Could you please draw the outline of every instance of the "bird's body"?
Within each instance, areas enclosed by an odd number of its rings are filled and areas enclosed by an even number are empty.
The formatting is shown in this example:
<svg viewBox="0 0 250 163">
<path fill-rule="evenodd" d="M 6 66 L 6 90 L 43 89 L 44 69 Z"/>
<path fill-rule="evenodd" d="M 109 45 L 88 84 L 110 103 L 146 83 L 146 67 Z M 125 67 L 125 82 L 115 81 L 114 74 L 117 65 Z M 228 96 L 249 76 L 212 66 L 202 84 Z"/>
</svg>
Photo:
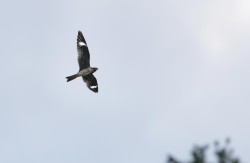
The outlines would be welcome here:
<svg viewBox="0 0 250 163">
<path fill-rule="evenodd" d="M 85 69 L 84 69 L 78 72 L 77 74 L 80 76 L 86 76 L 90 74 L 95 72 L 96 71 L 95 68 L 90 67 Z"/>
<path fill-rule="evenodd" d="M 88 68 L 81 70 L 76 74 L 71 76 L 65 77 L 68 79 L 67 82 L 72 80 L 76 78 L 81 76 L 84 77 L 90 74 L 95 72 L 97 69 L 97 68 L 88 67 Z"/>
<path fill-rule="evenodd" d="M 98 92 L 98 84 L 96 79 L 93 74 L 99 68 L 91 67 L 90 66 L 90 56 L 87 44 L 85 40 L 81 31 L 78 31 L 77 42 L 78 60 L 79 68 L 79 72 L 74 75 L 66 77 L 67 78 L 67 82 L 72 80 L 78 77 L 82 76 L 82 77 L 88 88 L 94 92 Z"/>
</svg>

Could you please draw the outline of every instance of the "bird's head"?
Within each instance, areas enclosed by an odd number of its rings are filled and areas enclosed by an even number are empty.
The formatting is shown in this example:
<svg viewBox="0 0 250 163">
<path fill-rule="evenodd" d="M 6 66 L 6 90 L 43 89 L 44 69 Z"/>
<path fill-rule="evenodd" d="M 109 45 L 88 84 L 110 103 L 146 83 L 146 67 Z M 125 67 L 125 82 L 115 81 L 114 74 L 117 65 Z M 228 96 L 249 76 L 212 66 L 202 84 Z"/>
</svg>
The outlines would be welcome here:
<svg viewBox="0 0 250 163">
<path fill-rule="evenodd" d="M 99 69 L 95 67 L 92 68 L 93 72 L 93 73 Z"/>
</svg>

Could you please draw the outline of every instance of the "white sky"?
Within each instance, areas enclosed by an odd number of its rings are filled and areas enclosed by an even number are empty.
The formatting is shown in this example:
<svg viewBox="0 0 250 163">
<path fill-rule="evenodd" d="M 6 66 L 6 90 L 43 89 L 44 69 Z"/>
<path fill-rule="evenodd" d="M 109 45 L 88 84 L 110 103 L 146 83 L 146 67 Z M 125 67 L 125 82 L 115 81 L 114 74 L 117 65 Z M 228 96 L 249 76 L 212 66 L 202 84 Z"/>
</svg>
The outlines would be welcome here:
<svg viewBox="0 0 250 163">
<path fill-rule="evenodd" d="M 0 35 L 1 50 L 0 61 L 1 68 L 0 117 L 0 162 L 9 163 L 35 163 L 97 163 L 101 162 L 110 163 L 164 163 L 167 155 L 171 153 L 181 159 L 188 159 L 191 147 L 195 144 L 211 143 L 215 140 L 223 140 L 229 135 L 232 139 L 236 153 L 244 162 L 249 162 L 250 140 L 249 120 L 250 112 L 250 68 L 249 64 L 250 40 L 250 0 L 212 0 L 208 1 L 196 0 L 187 1 L 183 0 L 176 1 L 172 0 L 134 0 L 118 1 L 114 0 L 68 1 L 50 0 L 38 1 L 24 0 L 1 2 L 0 9 L 1 30 Z M 76 38 L 78 29 L 83 32 L 87 41 L 91 55 L 91 66 L 99 68 L 95 75 L 98 80 L 100 92 L 96 94 L 90 92 L 81 79 L 67 83 L 65 77 L 78 71 L 76 47 Z"/>
</svg>

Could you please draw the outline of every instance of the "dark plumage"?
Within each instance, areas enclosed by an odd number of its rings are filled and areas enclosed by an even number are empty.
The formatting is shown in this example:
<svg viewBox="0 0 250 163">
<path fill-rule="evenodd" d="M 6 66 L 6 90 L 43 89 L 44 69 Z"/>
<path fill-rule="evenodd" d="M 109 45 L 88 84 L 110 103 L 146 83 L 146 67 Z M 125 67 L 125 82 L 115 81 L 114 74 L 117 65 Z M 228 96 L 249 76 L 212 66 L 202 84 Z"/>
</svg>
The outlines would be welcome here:
<svg viewBox="0 0 250 163">
<path fill-rule="evenodd" d="M 79 72 L 76 74 L 71 76 L 65 77 L 67 78 L 67 82 L 72 80 L 80 76 L 82 76 L 83 80 L 86 84 L 88 88 L 94 92 L 98 93 L 98 84 L 96 79 L 93 74 L 99 68 L 90 67 L 90 55 L 86 41 L 81 31 L 78 31 L 77 42 L 78 61 L 79 67 Z"/>
</svg>

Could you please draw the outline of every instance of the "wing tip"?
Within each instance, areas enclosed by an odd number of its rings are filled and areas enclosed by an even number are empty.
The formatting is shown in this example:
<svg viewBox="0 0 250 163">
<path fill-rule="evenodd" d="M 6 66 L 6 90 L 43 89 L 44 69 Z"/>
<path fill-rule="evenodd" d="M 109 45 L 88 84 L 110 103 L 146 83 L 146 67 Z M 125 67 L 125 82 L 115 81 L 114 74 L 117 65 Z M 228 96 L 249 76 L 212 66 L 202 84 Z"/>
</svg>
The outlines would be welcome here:
<svg viewBox="0 0 250 163">
<path fill-rule="evenodd" d="M 87 46 L 87 44 L 83 35 L 81 31 L 79 30 L 78 29 L 77 42 L 84 42 Z"/>
<path fill-rule="evenodd" d="M 98 86 L 89 86 L 89 89 L 95 93 L 98 93 Z"/>
<path fill-rule="evenodd" d="M 98 89 L 91 89 L 94 93 L 98 93 Z"/>
</svg>

